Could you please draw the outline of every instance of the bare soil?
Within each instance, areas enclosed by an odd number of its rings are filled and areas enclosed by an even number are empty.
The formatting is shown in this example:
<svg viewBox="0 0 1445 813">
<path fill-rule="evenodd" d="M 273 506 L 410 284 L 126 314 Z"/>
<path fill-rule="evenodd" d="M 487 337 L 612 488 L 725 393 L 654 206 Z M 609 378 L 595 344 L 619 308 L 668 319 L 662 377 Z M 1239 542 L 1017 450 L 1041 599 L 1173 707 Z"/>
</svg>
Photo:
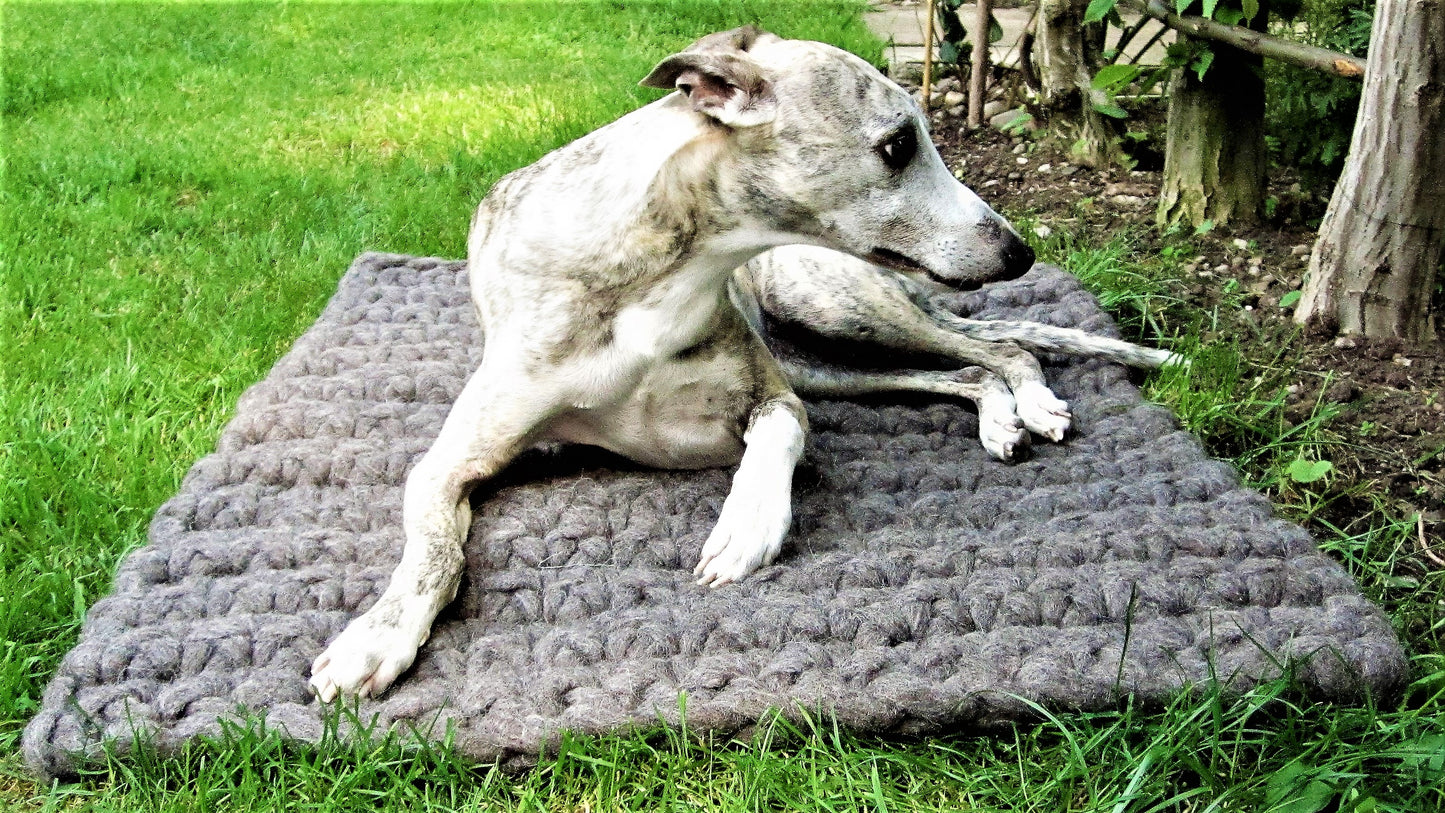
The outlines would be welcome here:
<svg viewBox="0 0 1445 813">
<path fill-rule="evenodd" d="M 1167 282 L 1183 325 L 1210 313 L 1205 339 L 1236 339 L 1257 377 L 1283 396 L 1286 425 L 1337 411 L 1325 424 L 1334 471 L 1324 484 L 1327 508 L 1317 518 L 1347 528 L 1379 498 L 1399 517 L 1420 513 L 1426 538 L 1436 554 L 1445 559 L 1445 361 L 1439 348 L 1414 347 L 1398 342 L 1304 334 L 1293 322 L 1290 292 L 1299 290 L 1325 200 L 1286 176 L 1270 181 L 1270 221 L 1257 226 L 1220 228 L 1201 234 L 1163 235 L 1152 225 L 1161 176 L 1158 154 L 1145 147 L 1135 152 L 1138 169 L 1094 170 L 1072 164 L 1059 146 L 991 130 L 965 131 L 955 118 L 935 122 L 935 135 L 947 164 L 990 205 L 1012 216 L 1030 215 L 1048 232 L 1088 235 L 1091 242 L 1123 230 L 1140 256 L 1183 250 Z"/>
</svg>

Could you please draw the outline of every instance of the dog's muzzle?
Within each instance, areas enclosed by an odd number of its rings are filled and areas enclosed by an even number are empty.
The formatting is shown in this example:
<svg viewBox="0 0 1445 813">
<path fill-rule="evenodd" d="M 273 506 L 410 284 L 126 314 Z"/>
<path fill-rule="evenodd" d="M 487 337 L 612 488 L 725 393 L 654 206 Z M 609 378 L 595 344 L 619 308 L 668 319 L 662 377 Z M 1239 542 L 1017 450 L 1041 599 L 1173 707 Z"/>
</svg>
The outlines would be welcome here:
<svg viewBox="0 0 1445 813">
<path fill-rule="evenodd" d="M 924 265 L 903 254 L 881 247 L 874 247 L 867 257 L 869 261 L 893 270 L 908 273 L 919 273 L 932 274 Z"/>
<path fill-rule="evenodd" d="M 1010 242 L 1004 250 L 1003 255 L 1004 274 L 998 280 L 1004 281 L 1017 279 L 1027 272 L 1033 265 L 1035 261 L 1035 253 L 1029 245 L 1020 239 L 1009 235 Z"/>
</svg>

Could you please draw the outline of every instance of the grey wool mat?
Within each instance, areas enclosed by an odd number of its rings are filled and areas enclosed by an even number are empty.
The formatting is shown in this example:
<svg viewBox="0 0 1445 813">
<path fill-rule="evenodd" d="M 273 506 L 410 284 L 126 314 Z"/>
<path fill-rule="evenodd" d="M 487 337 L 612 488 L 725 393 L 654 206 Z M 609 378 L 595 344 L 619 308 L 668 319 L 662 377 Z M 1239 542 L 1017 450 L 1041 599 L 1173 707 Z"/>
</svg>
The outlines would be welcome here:
<svg viewBox="0 0 1445 813">
<path fill-rule="evenodd" d="M 472 758 L 526 764 L 567 730 L 586 735 L 678 722 L 682 694 L 690 728 L 741 731 L 773 709 L 822 709 L 855 731 L 912 734 L 1004 723 L 1031 714 L 1021 697 L 1058 710 L 1110 707 L 1126 692 L 1153 703 L 1216 678 L 1238 691 L 1289 668 L 1318 697 L 1347 700 L 1398 686 L 1406 666 L 1389 622 L 1299 527 L 1283 520 L 1225 464 L 1208 459 L 1166 409 L 1144 403 L 1121 366 L 1049 359 L 1049 383 L 1073 406 L 1077 432 L 1062 445 L 1037 442 L 1030 460 L 1012 465 L 990 460 L 976 439 L 976 416 L 966 404 L 908 398 L 809 403 L 813 431 L 795 486 L 795 525 L 779 561 L 739 584 L 715 590 L 694 586 L 691 570 L 729 487 L 730 471 L 657 472 L 583 449 L 531 452 L 478 494 L 461 595 L 441 617 L 412 670 L 378 700 L 361 703 L 361 718 L 442 734 L 450 723 L 456 747 Z M 402 546 L 401 490 L 409 465 L 425 450 L 481 355 L 461 262 L 369 253 L 356 261 L 323 314 L 267 376 L 244 395 L 215 452 L 199 461 L 154 519 L 147 544 L 120 564 L 111 594 L 95 604 L 24 734 L 24 754 L 37 772 L 64 778 L 98 757 L 106 738 L 123 750 L 138 733 L 171 750 L 247 709 L 299 741 L 322 737 L 323 710 L 306 689 L 310 661 L 382 591 Z M 949 308 L 980 318 L 1024 318 L 1116 335 L 1115 326 L 1071 276 L 1041 265 L 1016 282 L 947 298 Z"/>
</svg>

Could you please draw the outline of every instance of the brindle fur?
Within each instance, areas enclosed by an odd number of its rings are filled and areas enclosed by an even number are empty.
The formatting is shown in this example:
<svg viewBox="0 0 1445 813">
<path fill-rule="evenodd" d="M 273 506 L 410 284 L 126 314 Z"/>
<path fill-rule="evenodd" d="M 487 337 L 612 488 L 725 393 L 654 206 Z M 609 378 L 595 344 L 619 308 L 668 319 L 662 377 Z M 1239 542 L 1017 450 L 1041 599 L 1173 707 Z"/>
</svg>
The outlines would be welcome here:
<svg viewBox="0 0 1445 813">
<path fill-rule="evenodd" d="M 790 486 L 806 433 L 806 415 L 792 385 L 828 395 L 903 387 L 971 398 L 979 403 L 981 439 L 994 455 L 1006 458 L 1025 441 L 1025 427 L 1058 440 L 1069 424 L 1066 406 L 1048 392 L 1034 357 L 1009 342 L 1037 346 L 1035 327 L 983 328 L 929 310 L 920 285 L 905 276 L 963 286 L 1016 277 L 1032 264 L 1032 254 L 1005 221 L 953 178 L 929 142 L 922 113 L 907 93 L 857 57 L 820 43 L 790 41 L 748 27 L 710 36 L 661 62 L 643 84 L 679 90 L 500 180 L 476 211 L 467 245 L 472 294 L 486 339 L 482 362 L 457 399 L 432 447 L 415 465 L 404 488 L 404 552 L 383 595 L 314 661 L 310 685 L 321 699 L 380 693 L 410 666 L 436 615 L 456 595 L 462 568 L 462 546 L 471 518 L 468 492 L 539 440 L 594 444 L 657 467 L 684 468 L 738 465 L 733 485 L 695 569 L 699 584 L 718 587 L 743 578 L 775 557 L 791 521 Z M 859 336 L 981 364 L 955 373 L 851 374 L 819 368 L 782 367 L 767 351 L 757 329 L 762 309 L 830 336 Z M 916 153 L 897 146 L 905 135 L 914 136 Z M 852 258 L 881 259 L 893 272 Z"/>
</svg>

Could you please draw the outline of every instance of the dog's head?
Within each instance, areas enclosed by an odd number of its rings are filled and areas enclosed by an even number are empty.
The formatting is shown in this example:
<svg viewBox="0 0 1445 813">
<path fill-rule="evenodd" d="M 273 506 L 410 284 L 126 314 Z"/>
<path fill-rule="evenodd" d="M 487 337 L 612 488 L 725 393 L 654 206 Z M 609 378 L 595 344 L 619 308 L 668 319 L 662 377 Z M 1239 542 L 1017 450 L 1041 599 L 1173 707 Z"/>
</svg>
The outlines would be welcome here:
<svg viewBox="0 0 1445 813">
<path fill-rule="evenodd" d="M 709 36 L 661 62 L 642 82 L 643 86 L 679 89 L 697 113 L 726 128 L 739 147 L 731 181 L 737 192 L 727 201 L 746 210 L 743 215 L 755 225 L 792 238 L 781 242 L 809 243 L 836 249 L 928 281 L 959 287 L 1016 278 L 1032 267 L 1033 253 L 1004 219 L 953 177 L 932 145 L 922 110 L 905 91 L 857 56 L 821 43 L 781 39 L 752 26 Z"/>
</svg>

